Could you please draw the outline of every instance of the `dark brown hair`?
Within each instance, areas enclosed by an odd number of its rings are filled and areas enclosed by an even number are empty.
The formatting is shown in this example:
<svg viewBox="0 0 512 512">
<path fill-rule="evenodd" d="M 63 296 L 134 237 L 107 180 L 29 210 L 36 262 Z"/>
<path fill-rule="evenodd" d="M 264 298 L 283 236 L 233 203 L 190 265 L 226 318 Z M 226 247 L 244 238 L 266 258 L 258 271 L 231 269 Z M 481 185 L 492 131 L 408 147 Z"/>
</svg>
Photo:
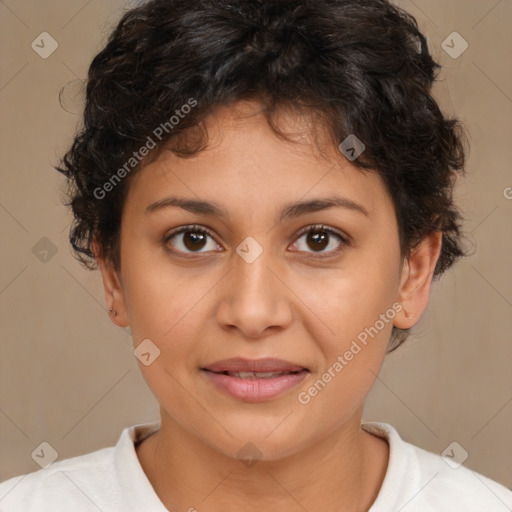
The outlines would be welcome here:
<svg viewBox="0 0 512 512">
<path fill-rule="evenodd" d="M 442 251 L 434 273 L 435 279 L 465 254 L 462 247 L 461 218 L 452 197 L 456 173 L 464 173 L 463 131 L 457 119 L 446 119 L 430 94 L 439 66 L 431 57 L 425 39 L 412 16 L 385 0 L 153 0 L 124 14 L 103 50 L 94 58 L 89 70 L 83 126 L 57 169 L 67 176 L 67 199 L 75 217 L 69 236 L 76 257 L 89 269 L 97 269 L 90 243 L 96 238 L 104 255 L 120 269 L 119 235 L 122 209 L 131 178 L 143 164 L 130 160 L 151 139 L 158 150 L 173 141 L 174 152 L 184 157 L 205 148 L 208 133 L 192 137 L 216 109 L 246 99 L 261 99 L 269 125 L 280 135 L 274 119 L 278 108 L 286 107 L 312 115 L 326 127 L 337 145 L 352 133 L 365 144 L 365 151 L 353 162 L 359 169 L 380 173 L 392 198 L 397 218 L 402 256 L 407 258 L 424 236 L 435 231 L 442 231 Z M 394 327 L 389 349 L 393 350 L 406 340 L 408 332 Z M 196 103 L 184 113 L 183 105 L 191 105 L 191 98 Z M 174 115 L 179 123 L 169 121 Z"/>
</svg>

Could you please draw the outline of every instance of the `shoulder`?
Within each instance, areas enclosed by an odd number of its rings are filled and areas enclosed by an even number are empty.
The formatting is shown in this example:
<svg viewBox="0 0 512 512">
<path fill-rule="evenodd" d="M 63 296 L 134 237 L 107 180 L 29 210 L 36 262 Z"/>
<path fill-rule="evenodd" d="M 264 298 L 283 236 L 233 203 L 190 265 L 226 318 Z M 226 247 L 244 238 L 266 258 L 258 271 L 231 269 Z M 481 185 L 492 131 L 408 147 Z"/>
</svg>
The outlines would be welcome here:
<svg viewBox="0 0 512 512">
<path fill-rule="evenodd" d="M 130 510 L 141 510 L 162 512 L 166 510 L 154 492 L 139 463 L 134 445 L 159 428 L 159 421 L 126 427 L 122 432 L 116 445 L 78 456 L 55 462 L 46 468 L 30 473 L 12 478 L 0 484 L 0 510 L 31 512 L 69 512 L 71 503 L 73 512 L 82 512 L 94 510 L 102 510 L 112 512 L 126 512 Z"/>
<path fill-rule="evenodd" d="M 501 484 L 479 473 L 468 468 L 454 460 L 454 451 L 453 447 L 443 457 L 410 444 L 411 451 L 414 455 L 412 462 L 425 483 L 424 501 L 436 505 L 436 510 L 452 509 L 455 505 L 467 511 L 477 511 L 488 510 L 508 512 L 512 509 L 512 491 Z M 423 500 L 419 498 L 419 503 Z"/>
<path fill-rule="evenodd" d="M 464 457 L 463 448 L 456 444 L 449 445 L 443 456 L 428 451 L 404 441 L 391 425 L 384 423 L 364 423 L 361 428 L 373 434 L 386 439 L 390 446 L 390 457 L 386 474 L 379 494 L 370 512 L 388 511 L 396 508 L 405 512 L 445 512 L 462 509 L 466 512 L 479 512 L 486 510 L 509 512 L 512 508 L 512 491 L 500 484 L 462 465 Z"/>
<path fill-rule="evenodd" d="M 110 491 L 115 476 L 114 459 L 114 446 L 83 455 L 55 462 L 46 468 L 12 478 L 0 483 L 0 508 L 7 510 L 40 511 L 52 510 L 54 512 L 69 510 L 69 504 L 74 503 L 73 510 L 89 510 L 92 503 L 98 504 L 102 501 L 101 496 Z"/>
</svg>

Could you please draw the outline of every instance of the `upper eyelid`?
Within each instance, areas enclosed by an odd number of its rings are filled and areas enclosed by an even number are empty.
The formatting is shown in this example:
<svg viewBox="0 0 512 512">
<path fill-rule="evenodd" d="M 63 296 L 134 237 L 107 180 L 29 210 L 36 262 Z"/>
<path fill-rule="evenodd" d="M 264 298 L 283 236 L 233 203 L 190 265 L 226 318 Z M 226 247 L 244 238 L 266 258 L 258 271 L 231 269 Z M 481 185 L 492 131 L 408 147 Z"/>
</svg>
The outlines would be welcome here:
<svg viewBox="0 0 512 512">
<path fill-rule="evenodd" d="M 342 232 L 334 228 L 329 227 L 322 224 L 314 224 L 305 227 L 300 230 L 297 235 L 299 237 L 311 231 L 315 230 L 315 229 L 319 231 L 323 230 L 335 235 L 339 236 L 344 242 L 349 243 L 350 237 Z"/>
<path fill-rule="evenodd" d="M 165 240 L 168 240 L 177 234 L 181 234 L 188 231 L 198 231 L 205 232 L 209 236 L 215 239 L 215 237 L 211 229 L 201 225 L 197 225 L 193 224 L 194 225 L 184 225 L 176 228 L 164 236 Z"/>
</svg>

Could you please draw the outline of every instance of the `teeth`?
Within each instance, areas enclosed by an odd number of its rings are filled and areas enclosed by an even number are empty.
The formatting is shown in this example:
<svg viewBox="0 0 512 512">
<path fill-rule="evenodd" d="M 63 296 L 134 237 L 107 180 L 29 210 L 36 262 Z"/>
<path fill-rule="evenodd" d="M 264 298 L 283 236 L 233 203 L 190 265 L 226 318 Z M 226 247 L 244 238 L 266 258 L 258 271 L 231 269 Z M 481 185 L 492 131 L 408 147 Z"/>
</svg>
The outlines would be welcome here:
<svg viewBox="0 0 512 512">
<path fill-rule="evenodd" d="M 291 373 L 287 371 L 277 372 L 245 372 L 227 372 L 228 375 L 244 379 L 267 378 L 277 377 L 283 375 Z"/>
</svg>

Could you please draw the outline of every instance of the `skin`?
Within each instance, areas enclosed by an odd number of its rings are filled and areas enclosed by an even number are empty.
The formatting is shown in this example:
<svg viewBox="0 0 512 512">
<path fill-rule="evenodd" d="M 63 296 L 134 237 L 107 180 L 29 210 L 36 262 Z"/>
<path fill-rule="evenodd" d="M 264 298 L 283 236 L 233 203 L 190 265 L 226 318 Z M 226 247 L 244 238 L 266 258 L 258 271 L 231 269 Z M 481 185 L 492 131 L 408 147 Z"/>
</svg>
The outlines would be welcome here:
<svg viewBox="0 0 512 512">
<path fill-rule="evenodd" d="M 389 455 L 387 442 L 360 429 L 364 402 L 381 367 L 393 326 L 411 328 L 426 310 L 434 268 L 441 249 L 441 233 L 431 233 L 406 261 L 400 257 L 397 221 L 392 202 L 379 175 L 357 170 L 320 129 L 313 138 L 310 121 L 289 111 L 280 115 L 279 127 L 294 134 L 295 143 L 282 140 L 270 129 L 257 102 L 245 102 L 219 109 L 208 121 L 209 147 L 188 159 L 165 151 L 134 175 L 123 210 L 121 229 L 121 271 L 116 272 L 95 243 L 94 250 L 102 275 L 107 303 L 118 313 L 111 320 L 120 327 L 130 326 L 135 347 L 147 337 L 162 351 L 149 366 L 138 363 L 146 382 L 160 404 L 161 429 L 136 447 L 137 456 L 156 493 L 167 509 L 208 511 L 315 510 L 366 511 L 374 502 L 386 472 Z M 198 369 L 226 357 L 277 357 L 306 367 L 311 371 L 299 387 L 261 403 L 244 402 L 223 394 Z M 358 334 L 375 323 L 396 302 L 404 307 L 306 406 L 298 402 L 298 393 L 308 389 L 349 347 Z M 345 197 L 365 207 L 368 217 L 355 210 L 333 207 L 277 222 L 276 217 L 288 203 L 335 195 Z M 148 205 L 170 195 L 217 203 L 227 210 L 229 218 L 192 213 L 176 206 L 144 214 Z M 182 234 L 166 242 L 163 238 L 175 228 L 193 223 L 209 228 L 213 235 L 193 253 Z M 350 238 L 346 246 L 333 233 L 322 248 L 298 234 L 300 229 L 320 223 Z M 248 264 L 235 250 L 247 236 L 254 238 L 264 250 L 254 262 Z M 249 441 L 262 453 L 256 465 L 248 467 L 237 458 L 238 451 Z M 166 252 L 165 246 L 179 253 Z"/>
</svg>

